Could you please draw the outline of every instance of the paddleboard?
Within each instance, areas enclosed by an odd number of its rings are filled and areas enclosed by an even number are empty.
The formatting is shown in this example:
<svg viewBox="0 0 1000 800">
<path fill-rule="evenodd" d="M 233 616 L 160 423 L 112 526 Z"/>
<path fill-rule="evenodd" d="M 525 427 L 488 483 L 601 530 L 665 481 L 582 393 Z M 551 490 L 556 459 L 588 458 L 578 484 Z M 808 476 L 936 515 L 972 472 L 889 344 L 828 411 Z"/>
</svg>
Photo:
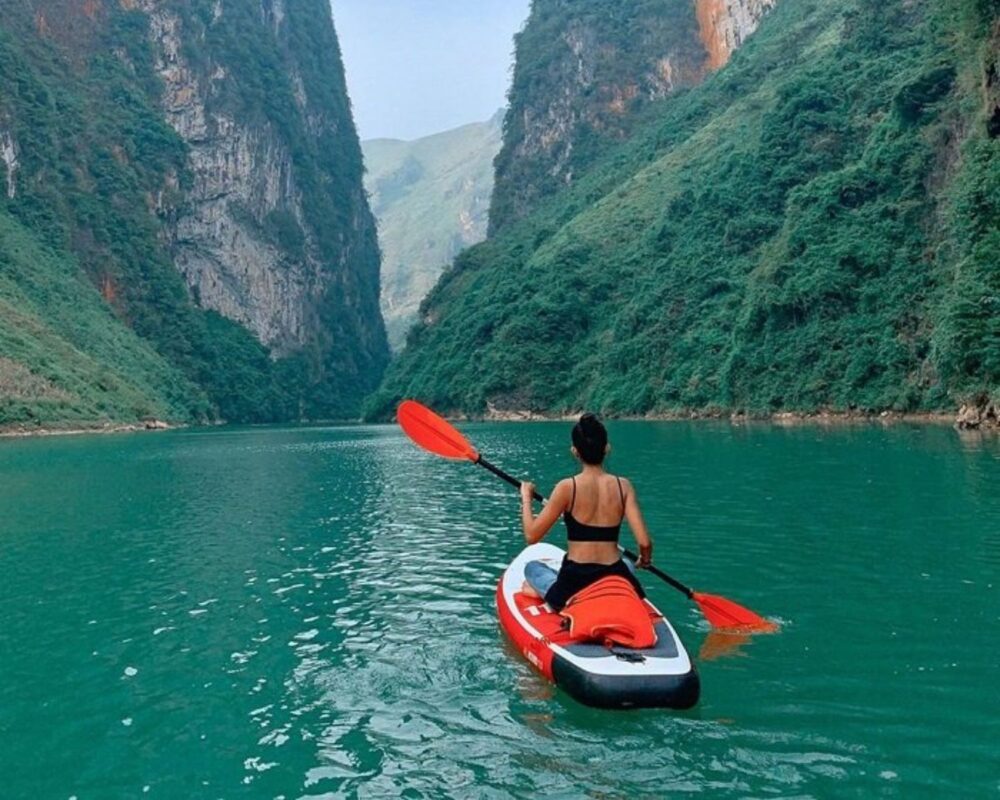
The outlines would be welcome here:
<svg viewBox="0 0 1000 800">
<path fill-rule="evenodd" d="M 653 648 L 638 650 L 619 647 L 610 648 L 600 643 L 576 641 L 562 627 L 563 618 L 537 597 L 528 596 L 521 591 L 526 563 L 539 560 L 557 573 L 566 553 L 557 546 L 543 542 L 528 547 L 519 554 L 504 572 L 498 584 L 496 598 L 500 624 L 507 635 L 528 661 L 543 675 L 580 702 L 589 706 L 614 709 L 653 708 L 687 709 L 697 704 L 700 693 L 700 681 L 695 667 L 672 625 L 647 599 L 646 603 L 654 619 L 657 643 Z"/>
</svg>

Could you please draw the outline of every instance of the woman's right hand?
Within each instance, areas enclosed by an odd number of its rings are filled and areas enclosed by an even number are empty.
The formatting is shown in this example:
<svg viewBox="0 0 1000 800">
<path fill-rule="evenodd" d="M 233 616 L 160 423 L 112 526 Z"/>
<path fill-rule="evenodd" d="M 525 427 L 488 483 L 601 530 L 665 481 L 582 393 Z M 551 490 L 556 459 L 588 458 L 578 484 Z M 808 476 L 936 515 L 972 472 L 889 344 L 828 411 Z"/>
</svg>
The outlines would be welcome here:
<svg viewBox="0 0 1000 800">
<path fill-rule="evenodd" d="M 639 557 L 636 563 L 636 567 L 642 569 L 648 568 L 652 563 L 653 544 L 650 542 L 646 544 L 639 545 Z"/>
</svg>

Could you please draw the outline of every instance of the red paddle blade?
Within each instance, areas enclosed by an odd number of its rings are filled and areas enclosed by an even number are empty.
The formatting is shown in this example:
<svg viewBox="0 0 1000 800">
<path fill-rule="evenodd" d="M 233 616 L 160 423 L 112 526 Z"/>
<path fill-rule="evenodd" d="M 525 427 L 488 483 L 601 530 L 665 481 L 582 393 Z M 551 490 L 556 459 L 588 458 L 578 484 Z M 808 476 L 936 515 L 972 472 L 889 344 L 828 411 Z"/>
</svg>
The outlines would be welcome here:
<svg viewBox="0 0 1000 800">
<path fill-rule="evenodd" d="M 725 629 L 736 629 L 749 632 L 772 632 L 777 630 L 778 626 L 755 613 L 723 597 L 698 592 L 694 592 L 693 598 L 700 608 L 703 614 L 713 627 Z"/>
<path fill-rule="evenodd" d="M 467 459 L 475 461 L 479 458 L 479 454 L 463 435 L 447 421 L 423 405 L 413 400 L 405 400 L 397 409 L 397 420 L 404 431 L 415 444 L 432 453 L 450 459 Z"/>
</svg>

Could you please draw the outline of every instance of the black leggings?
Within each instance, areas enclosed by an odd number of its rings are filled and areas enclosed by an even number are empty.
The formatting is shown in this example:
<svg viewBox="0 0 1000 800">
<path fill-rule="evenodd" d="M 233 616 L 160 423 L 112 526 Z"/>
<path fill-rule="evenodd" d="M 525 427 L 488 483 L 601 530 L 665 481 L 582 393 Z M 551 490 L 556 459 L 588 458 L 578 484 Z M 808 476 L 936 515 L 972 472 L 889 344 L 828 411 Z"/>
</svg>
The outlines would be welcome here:
<svg viewBox="0 0 1000 800">
<path fill-rule="evenodd" d="M 631 583 L 641 599 L 646 597 L 645 593 L 635 574 L 622 559 L 609 565 L 594 563 L 581 563 L 565 558 L 559 571 L 555 582 L 544 595 L 545 602 L 555 611 L 561 611 L 573 595 L 602 578 L 613 576 L 623 577 Z"/>
</svg>

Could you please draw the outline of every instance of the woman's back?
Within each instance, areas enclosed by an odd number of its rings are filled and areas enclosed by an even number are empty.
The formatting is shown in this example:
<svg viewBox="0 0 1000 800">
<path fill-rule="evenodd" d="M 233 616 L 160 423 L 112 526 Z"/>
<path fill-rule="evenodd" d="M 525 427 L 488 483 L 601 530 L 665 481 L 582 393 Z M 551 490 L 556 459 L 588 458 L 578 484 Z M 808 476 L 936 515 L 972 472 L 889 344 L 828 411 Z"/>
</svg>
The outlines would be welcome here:
<svg viewBox="0 0 1000 800">
<path fill-rule="evenodd" d="M 625 507 L 624 479 L 604 472 L 593 474 L 586 470 L 571 479 L 575 488 L 568 511 L 577 521 L 586 525 L 603 527 L 620 525 L 624 517 Z"/>
<path fill-rule="evenodd" d="M 570 479 L 572 487 L 569 501 L 565 513 L 568 543 L 568 558 L 579 563 L 590 563 L 611 564 L 619 559 L 618 539 L 626 508 L 626 482 L 622 479 L 599 470 L 590 468 Z"/>
</svg>

